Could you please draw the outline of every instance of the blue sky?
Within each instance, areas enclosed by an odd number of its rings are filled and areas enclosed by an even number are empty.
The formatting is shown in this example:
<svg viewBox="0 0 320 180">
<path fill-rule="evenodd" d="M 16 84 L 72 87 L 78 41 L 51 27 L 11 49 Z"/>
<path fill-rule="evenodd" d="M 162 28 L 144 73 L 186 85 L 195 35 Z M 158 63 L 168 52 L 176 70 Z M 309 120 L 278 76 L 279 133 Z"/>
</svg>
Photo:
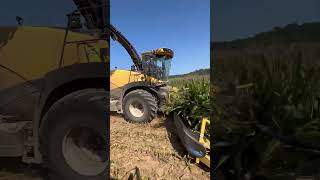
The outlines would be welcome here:
<svg viewBox="0 0 320 180">
<path fill-rule="evenodd" d="M 41 26 L 58 26 L 65 27 L 67 22 L 66 21 L 67 19 L 66 14 L 69 13 L 76 8 L 72 0 L 28 0 L 24 1 L 20 0 L 9 0 L 1 3 L 0 10 L 0 26 L 4 26 L 15 25 L 17 24 L 15 20 L 16 16 L 20 16 L 24 18 L 24 25 Z"/>
<path fill-rule="evenodd" d="M 173 49 L 176 54 L 173 61 L 171 74 L 178 74 L 192 71 L 196 69 L 209 67 L 209 55 L 210 17 L 209 13 L 210 7 L 210 0 L 160 0 L 111 0 L 111 18 L 112 22 L 134 45 L 140 53 L 144 51 L 154 49 L 165 46 Z M 275 26 L 283 26 L 289 23 L 297 22 L 300 23 L 305 22 L 320 21 L 320 0 L 280 0 L 212 0 L 212 6 L 211 40 L 219 41 L 236 39 L 250 36 L 263 31 L 269 31 Z M 15 16 L 22 16 L 25 20 L 25 25 L 50 26 L 66 26 L 66 14 L 72 11 L 75 7 L 72 0 L 31 0 L 27 1 L 15 0 L 10 0 L 2 3 L 0 7 L 0 26 L 12 25 L 16 25 Z M 116 43 L 112 41 L 111 58 L 111 68 L 117 67 L 126 69 L 131 66 L 132 62 L 123 48 Z"/>
<path fill-rule="evenodd" d="M 165 47 L 171 48 L 176 53 L 172 63 L 171 74 L 178 74 L 190 72 L 202 68 L 208 68 L 210 59 L 210 0 L 203 0 L 199 1 L 191 0 L 135 0 L 111 0 L 111 21 L 130 41 L 135 47 L 139 53 L 149 50 Z M 15 16 L 23 16 L 25 25 L 42 26 L 66 26 L 66 14 L 75 9 L 75 7 L 72 0 L 31 0 L 27 1 L 15 0 L 11 0 L 1 4 L 0 9 L 0 26 L 16 25 Z M 126 51 L 116 42 L 111 41 L 111 70 L 116 66 L 120 69 L 130 69 L 132 62 Z"/>
<path fill-rule="evenodd" d="M 284 26 L 290 23 L 298 23 L 320 21 L 320 0 L 213 0 L 211 16 L 212 22 L 211 27 L 212 30 L 211 39 L 215 41 L 233 40 L 234 39 L 247 37 L 260 32 L 272 30 L 273 26 Z"/>
<path fill-rule="evenodd" d="M 123 33 L 135 47 L 139 53 L 149 50 L 165 47 L 171 48 L 175 53 L 171 68 L 171 74 L 180 74 L 189 72 L 203 68 L 209 68 L 210 60 L 210 0 L 203 0 L 199 1 L 191 0 L 139 0 L 135 1 L 131 0 L 111 0 L 111 22 L 118 30 Z M 133 63 L 123 47 L 117 42 L 111 40 L 111 69 L 117 68 L 120 69 L 129 69 Z"/>
</svg>

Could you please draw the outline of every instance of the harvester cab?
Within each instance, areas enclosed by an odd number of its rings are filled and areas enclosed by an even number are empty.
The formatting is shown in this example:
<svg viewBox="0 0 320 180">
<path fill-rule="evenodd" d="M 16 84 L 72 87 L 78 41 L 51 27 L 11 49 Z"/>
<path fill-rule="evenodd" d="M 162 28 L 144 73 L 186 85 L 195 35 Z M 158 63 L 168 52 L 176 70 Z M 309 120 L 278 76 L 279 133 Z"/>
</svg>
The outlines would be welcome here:
<svg viewBox="0 0 320 180">
<path fill-rule="evenodd" d="M 169 96 L 169 89 L 167 85 L 172 59 L 174 55 L 173 51 L 168 48 L 158 48 L 160 49 L 145 52 L 140 56 L 132 44 L 112 25 L 110 25 L 110 34 L 112 39 L 119 42 L 124 47 L 131 58 L 133 65 L 130 70 L 112 70 L 110 78 L 110 110 L 123 114 L 125 119 L 130 122 L 141 123 L 147 123 L 154 119 L 157 113 L 166 102 Z"/>
<path fill-rule="evenodd" d="M 153 77 L 160 81 L 161 82 L 167 82 L 168 80 L 171 66 L 171 62 L 174 54 L 172 50 L 167 48 L 160 48 L 156 50 L 149 51 L 142 53 L 142 72 L 147 76 Z"/>
</svg>

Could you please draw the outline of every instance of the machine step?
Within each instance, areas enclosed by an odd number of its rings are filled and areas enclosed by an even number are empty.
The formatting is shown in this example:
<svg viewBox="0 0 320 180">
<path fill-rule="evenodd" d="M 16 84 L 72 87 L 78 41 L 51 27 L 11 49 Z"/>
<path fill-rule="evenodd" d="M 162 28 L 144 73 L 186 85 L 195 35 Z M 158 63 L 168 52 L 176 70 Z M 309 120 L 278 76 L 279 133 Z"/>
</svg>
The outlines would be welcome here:
<svg viewBox="0 0 320 180">
<path fill-rule="evenodd" d="M 9 122 L 11 123 L 5 122 L 0 122 L 0 152 L 1 156 L 6 157 L 14 157 L 23 156 L 24 150 L 24 146 L 25 136 L 24 138 L 25 131 L 24 127 L 28 124 L 29 121 L 22 121 L 18 122 Z"/>
<path fill-rule="evenodd" d="M 110 111 L 113 112 L 115 111 L 118 112 L 122 110 L 119 108 L 119 100 L 110 100 Z"/>
</svg>

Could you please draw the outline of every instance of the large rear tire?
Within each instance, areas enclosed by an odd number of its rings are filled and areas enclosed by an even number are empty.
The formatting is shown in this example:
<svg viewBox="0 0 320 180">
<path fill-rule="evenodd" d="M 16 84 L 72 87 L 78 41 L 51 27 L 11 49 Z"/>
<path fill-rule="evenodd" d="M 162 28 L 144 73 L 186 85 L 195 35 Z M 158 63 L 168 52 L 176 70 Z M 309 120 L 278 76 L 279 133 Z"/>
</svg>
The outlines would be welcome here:
<svg viewBox="0 0 320 180">
<path fill-rule="evenodd" d="M 157 104 L 157 100 L 152 94 L 145 90 L 137 89 L 139 90 L 134 90 L 130 92 L 124 97 L 123 102 L 123 113 L 124 117 L 128 122 L 135 123 L 148 123 L 152 121 L 156 116 L 158 107 Z"/>
<path fill-rule="evenodd" d="M 107 173 L 109 161 L 108 152 L 109 140 L 107 140 L 107 117 L 109 113 L 109 109 L 106 102 L 109 100 L 107 92 L 102 89 L 84 89 L 68 95 L 57 101 L 49 110 L 45 115 L 43 119 L 40 131 L 41 140 L 41 151 L 43 156 L 44 162 L 50 170 L 57 174 L 62 179 L 71 180 L 69 179 L 86 180 L 97 180 L 106 179 L 110 175 Z"/>
</svg>

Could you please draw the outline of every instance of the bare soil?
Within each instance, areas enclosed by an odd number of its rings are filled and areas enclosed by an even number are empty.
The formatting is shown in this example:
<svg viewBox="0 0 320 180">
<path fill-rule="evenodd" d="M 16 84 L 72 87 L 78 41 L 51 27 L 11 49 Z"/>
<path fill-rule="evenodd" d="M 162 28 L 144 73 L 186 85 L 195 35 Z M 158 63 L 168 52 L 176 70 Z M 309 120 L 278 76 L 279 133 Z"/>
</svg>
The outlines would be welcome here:
<svg viewBox="0 0 320 180">
<path fill-rule="evenodd" d="M 112 179 L 118 179 L 127 180 L 131 174 L 140 175 L 142 180 L 151 179 L 164 179 L 168 180 L 175 179 L 202 179 L 200 180 L 210 179 L 209 171 L 206 167 L 196 165 L 186 158 L 186 153 L 175 133 L 175 127 L 171 119 L 158 118 L 154 120 L 149 124 L 134 124 L 128 123 L 120 116 L 114 115 L 110 117 L 111 122 L 110 133 L 110 150 L 111 160 L 110 171 Z M 44 180 L 48 173 L 40 166 L 29 165 L 22 163 L 20 158 L 0 158 L 0 180 Z"/>
<path fill-rule="evenodd" d="M 110 118 L 111 122 L 110 127 L 110 153 L 111 159 L 110 172 L 113 179 L 125 179 L 127 180 L 130 174 L 134 175 L 140 174 L 141 179 L 164 179 L 168 180 L 173 179 L 202 179 L 200 180 L 210 179 L 210 174 L 207 168 L 196 165 L 186 158 L 186 153 L 175 133 L 175 127 L 171 119 L 158 118 L 154 120 L 149 124 L 137 124 L 127 123 L 121 116 L 113 115 Z"/>
</svg>

